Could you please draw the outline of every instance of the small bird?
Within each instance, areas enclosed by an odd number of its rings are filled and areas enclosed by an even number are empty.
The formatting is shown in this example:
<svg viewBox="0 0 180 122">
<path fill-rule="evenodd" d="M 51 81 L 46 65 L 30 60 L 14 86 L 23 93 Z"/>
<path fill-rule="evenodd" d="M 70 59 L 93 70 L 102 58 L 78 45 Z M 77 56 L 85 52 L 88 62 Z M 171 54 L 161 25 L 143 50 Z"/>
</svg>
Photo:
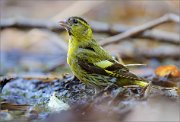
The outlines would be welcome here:
<svg viewBox="0 0 180 122">
<path fill-rule="evenodd" d="M 110 85 L 114 84 L 118 86 L 133 85 L 138 85 L 142 87 L 144 87 L 148 85 L 147 81 L 144 79 L 135 75 L 135 74 L 131 73 L 127 67 L 121 64 L 112 56 L 98 44 L 98 42 L 94 39 L 92 30 L 90 26 L 85 20 L 80 17 L 71 17 L 64 21 L 60 21 L 60 25 L 64 27 L 67 31 L 70 36 L 68 47 L 68 52 L 67 61 L 73 73 L 78 79 L 86 84 L 95 86 L 100 88 L 109 86 Z"/>
</svg>

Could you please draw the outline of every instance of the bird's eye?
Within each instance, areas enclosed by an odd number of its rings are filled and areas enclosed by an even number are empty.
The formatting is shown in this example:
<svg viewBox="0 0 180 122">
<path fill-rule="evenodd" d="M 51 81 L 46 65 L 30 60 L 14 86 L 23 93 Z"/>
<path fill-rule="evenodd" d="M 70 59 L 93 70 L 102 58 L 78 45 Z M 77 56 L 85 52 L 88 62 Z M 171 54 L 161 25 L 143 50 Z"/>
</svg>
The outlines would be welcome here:
<svg viewBox="0 0 180 122">
<path fill-rule="evenodd" d="M 73 23 L 76 24 L 78 23 L 78 20 L 74 19 L 73 18 Z"/>
</svg>

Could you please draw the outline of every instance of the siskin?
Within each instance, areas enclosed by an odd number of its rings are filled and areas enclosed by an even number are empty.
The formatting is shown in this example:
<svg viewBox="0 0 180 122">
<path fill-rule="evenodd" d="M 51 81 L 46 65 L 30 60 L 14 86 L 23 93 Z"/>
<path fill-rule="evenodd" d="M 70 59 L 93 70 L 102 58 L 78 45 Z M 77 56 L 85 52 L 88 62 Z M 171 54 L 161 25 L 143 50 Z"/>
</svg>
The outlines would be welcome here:
<svg viewBox="0 0 180 122">
<path fill-rule="evenodd" d="M 148 85 L 148 84 L 145 79 L 142 78 L 137 76 L 129 71 L 129 69 L 125 66 L 121 64 L 116 60 L 105 50 L 100 46 L 94 38 L 93 35 L 92 30 L 89 24 L 83 19 L 79 17 L 71 17 L 64 21 L 60 21 L 60 25 L 64 27 L 68 32 L 70 36 L 68 48 L 68 54 L 67 61 L 74 75 L 81 81 L 88 85 L 92 85 L 99 88 L 106 87 L 110 85 L 114 84 L 118 86 L 133 85 L 138 85 L 142 87 Z"/>
</svg>

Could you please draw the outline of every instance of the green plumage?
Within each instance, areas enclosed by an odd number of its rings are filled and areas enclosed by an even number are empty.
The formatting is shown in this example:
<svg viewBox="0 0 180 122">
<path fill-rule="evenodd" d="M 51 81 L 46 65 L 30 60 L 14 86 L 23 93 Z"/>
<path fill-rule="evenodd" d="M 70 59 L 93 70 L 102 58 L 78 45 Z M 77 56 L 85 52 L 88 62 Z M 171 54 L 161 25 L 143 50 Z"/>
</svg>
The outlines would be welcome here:
<svg viewBox="0 0 180 122">
<path fill-rule="evenodd" d="M 124 66 L 117 61 L 107 52 L 101 47 L 93 37 L 92 31 L 90 26 L 88 25 L 86 21 L 81 18 L 77 17 L 71 17 L 65 22 L 61 22 L 61 25 L 65 27 L 71 36 L 70 40 L 69 41 L 68 54 L 67 61 L 72 71 L 77 78 L 83 82 L 87 84 L 93 85 L 97 87 L 104 87 L 108 85 L 113 83 L 119 86 L 130 85 L 134 85 L 134 84 L 142 86 L 145 86 L 149 83 L 143 82 L 147 80 L 145 80 L 129 72 L 129 69 Z"/>
</svg>

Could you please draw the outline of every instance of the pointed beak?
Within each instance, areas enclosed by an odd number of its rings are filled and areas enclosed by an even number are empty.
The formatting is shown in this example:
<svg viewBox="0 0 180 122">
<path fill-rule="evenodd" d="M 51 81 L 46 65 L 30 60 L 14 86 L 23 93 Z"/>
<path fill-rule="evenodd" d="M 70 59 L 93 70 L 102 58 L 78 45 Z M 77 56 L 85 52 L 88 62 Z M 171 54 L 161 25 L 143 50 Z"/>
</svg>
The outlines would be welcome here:
<svg viewBox="0 0 180 122">
<path fill-rule="evenodd" d="M 66 29 L 70 29 L 71 28 L 66 21 L 61 21 L 59 22 L 60 26 L 64 27 Z"/>
</svg>

